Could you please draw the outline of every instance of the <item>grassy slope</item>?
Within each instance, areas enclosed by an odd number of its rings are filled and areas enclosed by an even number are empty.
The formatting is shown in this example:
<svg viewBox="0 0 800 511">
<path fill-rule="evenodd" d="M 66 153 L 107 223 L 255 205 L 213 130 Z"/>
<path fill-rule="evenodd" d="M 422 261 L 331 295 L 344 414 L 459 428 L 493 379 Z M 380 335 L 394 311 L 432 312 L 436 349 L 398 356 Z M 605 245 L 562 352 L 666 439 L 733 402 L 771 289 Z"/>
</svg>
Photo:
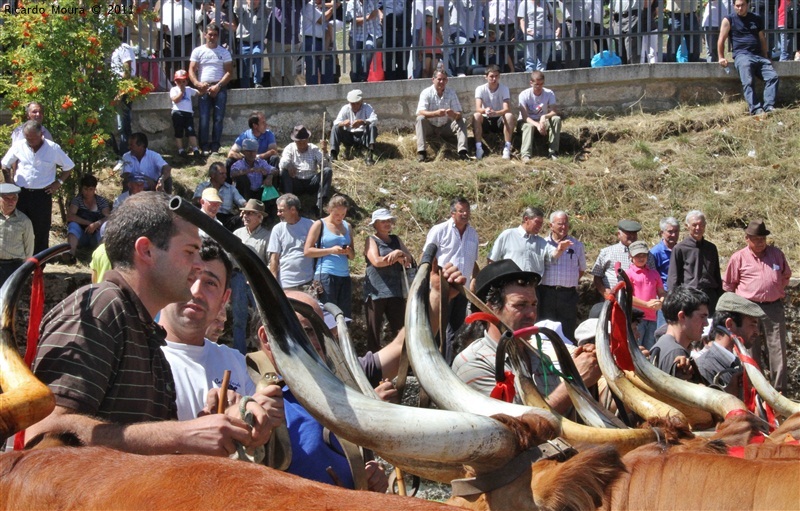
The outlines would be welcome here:
<svg viewBox="0 0 800 511">
<path fill-rule="evenodd" d="M 384 156 L 374 167 L 365 167 L 360 159 L 335 163 L 334 187 L 351 198 L 355 206 L 350 218 L 356 229 L 358 250 L 370 229 L 368 225 L 370 211 L 382 206 L 391 207 L 399 219 L 396 231 L 413 251 L 420 252 L 428 228 L 448 215 L 448 201 L 460 193 L 474 204 L 472 222 L 481 238 L 481 261 L 485 260 L 495 236 L 504 229 L 518 224 L 522 208 L 527 205 L 538 205 L 548 212 L 563 208 L 573 216 L 573 234 L 587 244 L 587 260 L 590 265 L 602 247 L 614 241 L 616 222 L 621 218 L 635 218 L 644 225 L 643 238 L 651 245 L 658 241 L 658 219 L 671 214 L 681 220 L 690 209 L 702 209 L 708 217 L 707 237 L 716 244 L 723 259 L 744 245 L 742 229 L 752 218 L 764 217 L 773 234 L 771 239 L 784 250 L 793 267 L 800 268 L 800 226 L 796 196 L 799 178 L 794 161 L 800 141 L 796 135 L 800 122 L 800 109 L 785 109 L 762 121 L 745 115 L 742 103 L 680 108 L 655 115 L 641 114 L 616 118 L 568 118 L 564 124 L 563 145 L 569 149 L 557 162 L 534 158 L 530 164 L 500 159 L 496 152 L 479 162 L 458 162 L 440 155 L 434 162 L 419 165 L 413 158 L 413 135 L 384 134 L 379 137 Z M 208 163 L 175 170 L 177 180 L 191 190 L 201 178 Z M 363 257 L 358 256 L 353 273 L 363 273 Z"/>
</svg>

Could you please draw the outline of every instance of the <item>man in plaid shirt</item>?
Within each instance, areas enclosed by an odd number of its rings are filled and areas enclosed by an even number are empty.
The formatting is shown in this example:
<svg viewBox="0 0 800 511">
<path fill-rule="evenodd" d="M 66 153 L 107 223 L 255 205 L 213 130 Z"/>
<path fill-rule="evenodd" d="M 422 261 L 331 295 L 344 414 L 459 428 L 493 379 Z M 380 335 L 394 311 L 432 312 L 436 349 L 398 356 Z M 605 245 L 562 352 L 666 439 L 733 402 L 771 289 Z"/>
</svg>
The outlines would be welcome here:
<svg viewBox="0 0 800 511">
<path fill-rule="evenodd" d="M 332 180 L 332 169 L 322 151 L 327 151 L 327 141 L 321 141 L 322 150 L 314 144 L 309 143 L 310 133 L 302 124 L 294 127 L 291 137 L 293 141 L 284 150 L 279 165 L 281 176 L 281 187 L 284 194 L 292 193 L 296 195 L 303 193 L 317 193 L 316 205 L 318 213 L 322 211 L 322 205 L 327 201 Z"/>
</svg>

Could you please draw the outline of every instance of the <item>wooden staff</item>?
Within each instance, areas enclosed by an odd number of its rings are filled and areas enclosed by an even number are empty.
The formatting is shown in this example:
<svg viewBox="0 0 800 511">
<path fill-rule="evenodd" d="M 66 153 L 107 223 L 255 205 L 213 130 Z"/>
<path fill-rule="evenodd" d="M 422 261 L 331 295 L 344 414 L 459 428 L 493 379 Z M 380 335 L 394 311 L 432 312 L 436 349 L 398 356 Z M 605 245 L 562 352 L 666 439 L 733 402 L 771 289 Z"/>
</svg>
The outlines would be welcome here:
<svg viewBox="0 0 800 511">
<path fill-rule="evenodd" d="M 229 385 L 231 374 L 231 370 L 225 370 L 222 383 L 218 393 L 219 398 L 218 401 L 218 406 L 217 413 L 224 413 L 225 409 L 227 405 L 227 390 Z"/>
</svg>

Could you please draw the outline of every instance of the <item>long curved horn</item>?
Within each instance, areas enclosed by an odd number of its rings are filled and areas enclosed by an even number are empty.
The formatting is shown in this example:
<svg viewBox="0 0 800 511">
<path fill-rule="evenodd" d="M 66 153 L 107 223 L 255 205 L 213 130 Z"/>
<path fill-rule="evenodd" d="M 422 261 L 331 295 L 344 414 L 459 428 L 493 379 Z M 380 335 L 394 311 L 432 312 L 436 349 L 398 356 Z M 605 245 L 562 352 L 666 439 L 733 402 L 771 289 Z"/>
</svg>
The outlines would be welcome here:
<svg viewBox="0 0 800 511">
<path fill-rule="evenodd" d="M 380 399 L 367 378 L 360 364 L 350 336 L 344 315 L 340 308 L 334 304 L 330 303 L 325 303 L 324 308 L 333 315 L 337 323 L 338 331 L 339 347 L 343 355 L 345 361 L 358 387 L 364 395 L 376 399 Z"/>
<path fill-rule="evenodd" d="M 14 334 L 14 324 L 15 309 L 22 292 L 23 285 L 29 277 L 36 264 L 33 260 L 27 260 L 9 277 L 0 289 L 0 366 L 0 386 L 3 392 L 0 396 L 0 442 L 4 442 L 9 436 L 38 422 L 48 416 L 55 407 L 55 399 L 48 387 L 36 378 L 20 357 Z M 43 263 L 68 250 L 69 244 L 60 244 L 37 254 L 32 258 Z"/>
<path fill-rule="evenodd" d="M 435 248 L 428 246 L 422 259 L 409 295 L 406 312 L 406 340 L 409 357 L 416 376 L 431 398 L 439 407 L 451 410 L 465 411 L 483 415 L 491 415 L 502 413 L 519 418 L 526 413 L 532 413 L 546 419 L 552 427 L 561 429 L 562 435 L 569 442 L 592 444 L 603 443 L 613 443 L 617 445 L 642 445 L 656 440 L 657 436 L 654 430 L 611 429 L 593 428 L 572 428 L 567 420 L 556 414 L 537 408 L 509 403 L 491 398 L 469 387 L 456 376 L 436 349 L 431 332 L 429 313 L 427 304 L 430 264 Z M 570 435 L 566 435 L 568 427 Z M 529 391 L 533 393 L 535 387 Z"/>
<path fill-rule="evenodd" d="M 779 393 L 769 382 L 758 368 L 752 365 L 744 355 L 747 350 L 737 337 L 730 332 L 728 332 L 739 351 L 738 356 L 744 368 L 751 383 L 761 397 L 776 411 L 787 418 L 796 413 L 800 412 L 800 404 L 787 398 Z"/>
<path fill-rule="evenodd" d="M 622 371 L 625 378 L 637 388 L 646 394 L 680 411 L 686 418 L 694 433 L 697 434 L 701 430 L 713 428 L 716 423 L 715 417 L 708 411 L 693 405 L 689 405 L 657 391 L 640 378 L 634 371 Z"/>
<path fill-rule="evenodd" d="M 649 420 L 657 418 L 674 418 L 687 425 L 686 417 L 678 410 L 652 397 L 639 389 L 628 380 L 614 362 L 610 346 L 608 323 L 610 319 L 611 303 L 607 300 L 601 311 L 596 330 L 596 352 L 599 366 L 609 387 L 628 407 L 645 420 Z"/>
<path fill-rule="evenodd" d="M 296 397 L 314 417 L 336 434 L 364 447 L 404 458 L 436 461 L 440 463 L 476 463 L 496 469 L 516 453 L 516 444 L 512 433 L 498 421 L 482 416 L 438 410 L 412 409 L 371 399 L 346 386 L 330 372 L 314 352 L 281 288 L 262 261 L 234 235 L 181 198 L 176 196 L 169 205 L 177 214 L 202 229 L 233 255 L 251 284 L 263 322 L 269 333 L 271 348 L 282 374 Z"/>
</svg>

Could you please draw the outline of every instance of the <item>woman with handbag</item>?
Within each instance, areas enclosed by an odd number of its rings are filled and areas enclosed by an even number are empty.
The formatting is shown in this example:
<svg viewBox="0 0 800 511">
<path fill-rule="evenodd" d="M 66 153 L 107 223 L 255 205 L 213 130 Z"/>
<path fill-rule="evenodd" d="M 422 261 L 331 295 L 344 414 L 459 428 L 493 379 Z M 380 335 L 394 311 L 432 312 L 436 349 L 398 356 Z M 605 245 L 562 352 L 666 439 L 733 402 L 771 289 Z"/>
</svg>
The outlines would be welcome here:
<svg viewBox="0 0 800 511">
<path fill-rule="evenodd" d="M 367 349 L 376 353 L 381 349 L 380 339 L 384 315 L 389 323 L 390 338 L 394 338 L 404 325 L 405 303 L 407 291 L 404 286 L 406 268 L 410 267 L 413 261 L 413 257 L 398 236 L 390 234 L 397 220 L 388 209 L 381 208 L 373 212 L 370 224 L 375 230 L 375 234 L 366 238 L 364 253 L 366 262 L 364 286 L 365 307 L 367 330 Z"/>
<path fill-rule="evenodd" d="M 326 210 L 329 215 L 313 223 L 306 240 L 304 250 L 304 256 L 316 259 L 314 278 L 320 281 L 324 290 L 327 300 L 337 305 L 347 318 L 352 318 L 352 294 L 349 261 L 355 257 L 355 253 L 349 224 L 345 220 L 349 204 L 345 197 L 338 194 L 329 199 Z"/>
</svg>

